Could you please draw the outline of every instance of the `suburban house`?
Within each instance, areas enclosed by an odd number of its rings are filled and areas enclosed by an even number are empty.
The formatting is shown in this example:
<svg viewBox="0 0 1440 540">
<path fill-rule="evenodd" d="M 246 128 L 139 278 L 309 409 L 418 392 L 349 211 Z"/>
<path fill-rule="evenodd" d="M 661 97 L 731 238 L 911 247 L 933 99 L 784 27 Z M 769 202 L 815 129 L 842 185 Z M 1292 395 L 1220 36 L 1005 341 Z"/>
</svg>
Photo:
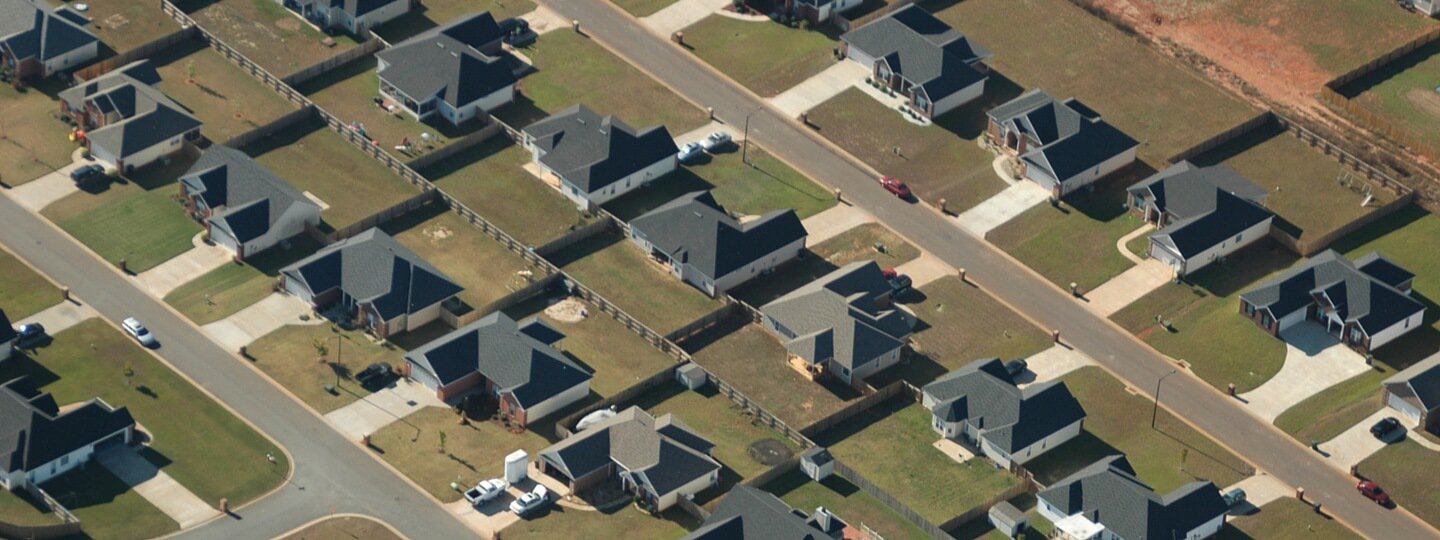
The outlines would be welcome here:
<svg viewBox="0 0 1440 540">
<path fill-rule="evenodd" d="M 784 344 L 788 354 L 787 364 L 813 380 L 831 374 L 851 385 L 898 362 L 916 323 L 916 318 L 909 310 L 893 302 L 892 290 L 881 269 L 874 261 L 850 263 L 761 307 L 764 317 L 763 326 Z"/>
<path fill-rule="evenodd" d="M 1019 388 L 1000 358 L 990 358 L 976 361 L 949 373 L 924 386 L 922 390 L 922 405 L 933 414 L 932 428 L 943 437 L 978 447 L 986 456 L 1003 467 L 1022 464 L 1080 435 L 1087 414 L 1062 381 L 1055 380 Z"/>
<path fill-rule="evenodd" d="M 908 99 L 910 108 L 925 117 L 936 117 L 982 96 L 989 68 L 984 63 L 993 53 L 969 39 L 919 6 L 911 4 L 841 36 L 841 49 L 846 56 L 871 70 L 873 79 L 895 90 Z"/>
<path fill-rule="evenodd" d="M 520 323 L 501 312 L 497 311 L 431 342 L 405 355 L 405 373 L 413 380 L 435 391 L 440 400 L 451 400 L 478 389 L 498 403 L 500 411 L 521 427 L 541 419 L 587 396 L 592 374 L 552 346 L 565 335 L 537 318 Z"/>
<path fill-rule="evenodd" d="M 180 189 L 189 215 L 204 225 L 214 243 L 228 250 L 242 260 L 304 232 L 307 225 L 319 226 L 321 210 L 320 206 L 240 150 L 216 144 L 209 147 L 180 180 Z"/>
<path fill-rule="evenodd" d="M 97 57 L 99 53 L 99 39 L 88 30 L 89 19 L 64 4 L 53 8 L 45 0 L 0 0 L 0 68 L 13 73 L 20 79 L 43 79 L 55 73 L 80 66 Z"/>
<path fill-rule="evenodd" d="M 1187 161 L 1182 161 L 1127 189 L 1130 210 L 1147 222 L 1156 225 L 1158 231 L 1150 235 L 1149 256 L 1166 264 L 1178 275 L 1182 276 L 1198 270 L 1268 235 L 1275 215 L 1264 207 L 1268 193 L 1225 165 L 1198 167 Z"/>
<path fill-rule="evenodd" d="M 729 491 L 714 512 L 709 515 L 702 526 L 681 540 L 832 540 L 869 538 L 861 529 L 852 527 L 823 507 L 818 507 L 809 515 L 791 507 L 773 494 L 754 487 L 738 484 Z"/>
<path fill-rule="evenodd" d="M 833 15 L 847 11 L 862 4 L 862 0 L 785 0 L 785 10 L 816 24 L 823 23 L 829 21 Z"/>
<path fill-rule="evenodd" d="M 696 287 L 713 298 L 796 257 L 805 245 L 807 233 L 797 214 L 791 209 L 776 211 L 743 223 L 717 202 L 709 191 L 697 191 L 677 198 L 631 221 L 631 240 L 679 279 Z"/>
<path fill-rule="evenodd" d="M 1414 426 L 1440 435 L 1440 354 L 1436 354 L 1394 375 L 1383 382 L 1385 402 L 1389 407 L 1397 411 Z"/>
<path fill-rule="evenodd" d="M 1331 334 L 1362 354 L 1368 353 L 1421 326 L 1425 306 L 1410 296 L 1414 274 L 1374 251 L 1352 262 L 1333 250 L 1327 250 L 1303 264 L 1241 295 L 1240 312 L 1260 327 L 1275 336 L 1297 323 L 1307 320 L 1319 322 Z"/>
<path fill-rule="evenodd" d="M 353 316 L 361 327 L 382 338 L 418 328 L 439 318 L 455 324 L 453 311 L 442 305 L 452 301 L 464 288 L 381 230 L 374 228 L 326 247 L 306 258 L 282 269 L 280 273 L 281 289 L 312 305 L 318 313 L 338 308 L 344 316 Z"/>
<path fill-rule="evenodd" d="M 502 31 L 489 11 L 464 16 L 446 25 L 429 30 L 376 54 L 380 94 L 399 105 L 411 116 L 423 120 L 437 114 L 451 124 L 459 125 L 513 101 L 517 79 L 509 62 L 500 56 Z"/>
<path fill-rule="evenodd" d="M 1162 496 L 1136 477 L 1135 470 L 1124 456 L 1117 455 L 1102 459 L 1037 493 L 1037 508 L 1040 515 L 1053 523 L 1059 537 L 1113 540 L 1147 540 L 1170 539 L 1202 540 L 1216 534 L 1223 528 L 1228 508 L 1216 486 L 1208 481 L 1190 483 Z"/>
<path fill-rule="evenodd" d="M 69 408 L 63 413 L 51 394 L 41 392 L 23 378 L 17 378 L 0 385 L 0 463 L 4 463 L 4 471 L 0 478 L 0 485 L 12 491 L 37 485 L 87 463 L 98 449 L 105 446 L 132 443 L 136 423 L 126 407 L 114 408 L 98 397 Z"/>
<path fill-rule="evenodd" d="M 13 354 L 15 342 L 18 338 L 18 334 L 8 317 L 2 309 L 0 309 L 0 361 L 6 360 Z"/>
<path fill-rule="evenodd" d="M 540 471 L 564 482 L 576 493 L 616 478 L 624 490 L 635 495 L 656 512 L 674 506 L 680 497 L 689 497 L 717 484 L 722 466 L 710 456 L 715 445 L 672 414 L 655 417 L 638 407 L 633 406 L 540 451 L 537 457 Z"/>
<path fill-rule="evenodd" d="M 1042 90 L 1036 89 L 987 111 L 988 120 L 987 137 L 994 144 L 1017 156 L 1021 175 L 1052 191 L 1054 197 L 1062 197 L 1134 162 L 1140 143 L 1103 120 L 1099 114 L 1074 98 L 1058 101 Z"/>
<path fill-rule="evenodd" d="M 127 173 L 182 150 L 186 144 L 200 139 L 201 122 L 187 110 L 154 87 L 160 81 L 160 77 L 148 60 L 140 60 L 60 92 L 62 110 L 84 133 L 84 137 L 93 157 L 102 163 Z"/>
<path fill-rule="evenodd" d="M 1440 0 L 1401 0 L 1401 5 L 1406 5 L 1411 9 L 1430 16 L 1435 16 L 1440 15 Z"/>
<path fill-rule="evenodd" d="M 601 205 L 671 172 L 677 167 L 678 148 L 665 126 L 654 126 L 638 131 L 613 116 L 602 117 L 584 105 L 576 105 L 532 124 L 523 129 L 524 146 L 531 151 L 535 163 L 546 174 L 558 178 L 561 191 L 583 210 Z"/>
<path fill-rule="evenodd" d="M 373 28 L 407 13 L 411 8 L 413 0 L 275 0 L 287 8 L 299 14 L 309 21 L 325 30 L 340 29 L 352 35 L 365 36 Z"/>
</svg>

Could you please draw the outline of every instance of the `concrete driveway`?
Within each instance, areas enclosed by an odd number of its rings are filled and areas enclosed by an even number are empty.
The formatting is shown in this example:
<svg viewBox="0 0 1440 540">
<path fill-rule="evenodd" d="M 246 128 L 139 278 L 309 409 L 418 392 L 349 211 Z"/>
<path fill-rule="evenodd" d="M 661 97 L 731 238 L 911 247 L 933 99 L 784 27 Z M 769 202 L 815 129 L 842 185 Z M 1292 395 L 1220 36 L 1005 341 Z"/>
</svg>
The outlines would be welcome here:
<svg viewBox="0 0 1440 540">
<path fill-rule="evenodd" d="M 928 252 L 922 252 L 920 256 L 897 267 L 897 272 L 908 276 L 912 279 L 912 286 L 918 288 L 944 277 L 956 274 L 956 270 Z"/>
<path fill-rule="evenodd" d="M 1019 376 L 1016 384 L 1022 388 L 1031 384 L 1041 383 L 1060 378 L 1073 371 L 1086 366 L 1098 365 L 1095 361 L 1080 351 L 1066 346 L 1056 345 L 1027 358 L 1027 371 Z"/>
<path fill-rule="evenodd" d="M 82 165 L 94 162 L 80 158 L 80 152 L 78 148 L 72 155 L 72 163 L 57 170 L 8 191 L 10 197 L 22 206 L 30 210 L 38 212 L 50 204 L 80 190 L 69 176 L 70 172 Z"/>
<path fill-rule="evenodd" d="M 680 146 L 693 142 L 699 142 L 713 132 L 722 131 L 731 135 L 734 144 L 733 151 L 738 151 L 738 146 L 742 138 L 742 134 L 741 129 L 716 121 L 711 122 L 703 126 L 681 134 L 674 137 L 675 145 Z M 719 150 L 726 150 L 722 148 Z"/>
<path fill-rule="evenodd" d="M 1326 333 L 1321 325 L 1306 320 L 1282 332 L 1281 337 L 1286 342 L 1286 357 L 1284 365 L 1278 373 L 1259 387 L 1240 396 L 1252 412 L 1271 422 L 1283 412 L 1301 401 L 1334 385 L 1364 373 L 1370 369 L 1363 357 Z"/>
<path fill-rule="evenodd" d="M 1232 509 L 1231 515 L 1245 515 L 1253 512 L 1264 505 L 1284 497 L 1292 497 L 1296 494 L 1293 488 L 1264 472 L 1258 473 L 1229 486 L 1223 488 L 1224 493 L 1236 489 L 1242 489 L 1246 495 L 1246 503 Z"/>
<path fill-rule="evenodd" d="M 1348 473 L 1350 467 L 1357 464 L 1387 445 L 1387 441 L 1379 440 L 1369 433 L 1370 427 L 1385 417 L 1395 415 L 1389 408 L 1383 408 L 1353 426 L 1330 441 L 1322 442 L 1319 446 L 1322 457 L 1331 465 Z M 1388 436 L 1393 439 L 1403 438 L 1404 434 L 1392 433 Z"/>
<path fill-rule="evenodd" d="M 62 301 L 62 302 L 45 310 L 17 322 L 17 324 L 40 323 L 45 329 L 47 334 L 52 336 L 89 318 L 97 316 L 95 311 L 86 305 L 71 301 Z"/>
<path fill-rule="evenodd" d="M 672 33 L 683 29 L 707 17 L 716 11 L 730 4 L 730 0 L 680 0 L 653 14 L 640 19 L 641 23 L 652 31 L 668 37 Z"/>
<path fill-rule="evenodd" d="M 160 298 L 184 284 L 226 264 L 233 262 L 233 254 L 218 245 L 208 245 L 201 240 L 201 236 L 197 235 L 193 242 L 195 247 L 190 250 L 136 276 L 141 288 Z"/>
<path fill-rule="evenodd" d="M 428 406 L 439 407 L 447 407 L 445 403 L 436 398 L 434 391 L 414 382 L 399 379 L 392 385 L 371 394 L 346 406 L 324 415 L 327 422 L 348 439 L 358 442 L 365 435 L 374 433 L 380 429 Z"/>
<path fill-rule="evenodd" d="M 288 324 L 307 325 L 316 325 L 324 322 L 320 317 L 312 315 L 311 321 L 301 321 L 300 316 L 313 314 L 311 306 L 296 297 L 281 293 L 273 293 L 260 301 L 223 320 L 208 324 L 203 327 L 206 332 L 228 350 L 234 351 Z"/>
<path fill-rule="evenodd" d="M 809 110 L 836 96 L 849 88 L 864 84 L 864 80 L 871 72 L 858 62 L 848 61 L 840 61 L 791 88 L 769 99 L 771 104 L 789 117 L 798 117 L 801 113 Z"/>
<path fill-rule="evenodd" d="M 803 220 L 802 223 L 808 234 L 807 245 L 813 246 L 860 225 L 876 221 L 868 212 L 854 206 L 842 203 L 837 205 Z"/>
<path fill-rule="evenodd" d="M 977 205 L 959 214 L 956 220 L 961 227 L 975 235 L 983 237 L 990 231 L 1000 226 L 1022 213 L 1048 200 L 1051 193 L 1031 181 L 1019 181 Z"/>
<path fill-rule="evenodd" d="M 1091 291 L 1084 292 L 1084 305 L 1099 315 L 1107 317 L 1173 280 L 1173 271 L 1166 265 L 1154 259 L 1148 259 L 1142 261 L 1121 274 L 1113 278 Z"/>
<path fill-rule="evenodd" d="M 180 528 L 185 529 L 219 515 L 219 511 L 202 500 L 167 474 L 136 453 L 133 448 L 121 445 L 99 452 L 94 458 L 149 502 L 179 524 Z"/>
</svg>

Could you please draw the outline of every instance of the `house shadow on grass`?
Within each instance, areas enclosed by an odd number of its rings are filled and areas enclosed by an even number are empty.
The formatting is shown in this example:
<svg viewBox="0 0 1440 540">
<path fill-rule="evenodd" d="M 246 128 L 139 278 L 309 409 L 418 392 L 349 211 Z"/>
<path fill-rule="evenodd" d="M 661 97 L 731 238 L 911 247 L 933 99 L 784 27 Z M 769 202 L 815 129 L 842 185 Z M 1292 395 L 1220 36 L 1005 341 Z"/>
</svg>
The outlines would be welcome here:
<svg viewBox="0 0 1440 540">
<path fill-rule="evenodd" d="M 979 98 L 933 119 L 936 125 L 968 141 L 973 141 L 981 137 L 988 128 L 989 121 L 987 113 L 990 109 L 1007 102 L 1023 94 L 1025 89 L 1001 73 L 992 69 L 985 82 L 984 94 Z"/>
<path fill-rule="evenodd" d="M 769 274 L 758 277 L 731 291 L 731 295 L 757 308 L 806 285 L 838 269 L 838 267 L 821 256 L 807 248 L 801 251 L 798 258 L 782 265 Z"/>
<path fill-rule="evenodd" d="M 1186 282 L 1207 293 L 1219 297 L 1227 297 L 1259 285 L 1267 276 L 1290 267 L 1299 261 L 1299 257 L 1268 237 L 1230 256 L 1183 278 Z"/>
<path fill-rule="evenodd" d="M 1050 485 L 1104 458 L 1125 453 L 1087 431 L 1083 431 L 1079 436 L 1065 443 L 1060 447 L 1043 454 L 1026 464 L 1025 468 L 1034 473 L 1036 481 L 1042 485 Z"/>
<path fill-rule="evenodd" d="M 689 193 L 713 189 L 714 185 L 699 176 L 688 167 L 682 166 L 673 171 L 652 181 L 647 185 L 605 204 L 604 208 L 623 221 L 628 222 L 658 207 Z"/>
<path fill-rule="evenodd" d="M 1064 203 L 1094 221 L 1107 222 L 1123 217 L 1128 213 L 1126 188 L 1154 174 L 1156 170 L 1145 162 L 1137 160 L 1131 164 L 1113 173 L 1101 180 L 1064 197 Z M 1106 246 L 1108 250 L 1114 246 Z"/>
<path fill-rule="evenodd" d="M 541 108 L 527 95 L 523 92 L 524 84 L 522 80 L 512 102 L 502 106 L 492 114 L 502 122 L 515 129 L 522 129 L 537 121 L 548 117 L 550 113 Z"/>
<path fill-rule="evenodd" d="M 25 377 L 27 382 L 37 388 L 42 389 L 46 386 L 60 380 L 58 375 L 37 361 L 34 357 L 43 357 L 43 349 L 26 351 L 16 350 L 9 359 L 0 363 L 0 382 L 8 381 L 21 377 Z"/>
<path fill-rule="evenodd" d="M 564 267 L 575 262 L 625 241 L 624 237 L 612 232 L 599 235 L 590 240 L 573 245 L 553 254 L 548 257 L 551 263 L 558 267 Z M 644 270 L 642 269 L 624 269 L 628 270 Z"/>
<path fill-rule="evenodd" d="M 838 424 L 825 431 L 811 437 L 818 445 L 827 447 L 838 443 L 850 437 L 908 407 L 917 404 L 907 396 L 903 396 L 886 400 L 855 416 L 849 420 Z"/>
</svg>

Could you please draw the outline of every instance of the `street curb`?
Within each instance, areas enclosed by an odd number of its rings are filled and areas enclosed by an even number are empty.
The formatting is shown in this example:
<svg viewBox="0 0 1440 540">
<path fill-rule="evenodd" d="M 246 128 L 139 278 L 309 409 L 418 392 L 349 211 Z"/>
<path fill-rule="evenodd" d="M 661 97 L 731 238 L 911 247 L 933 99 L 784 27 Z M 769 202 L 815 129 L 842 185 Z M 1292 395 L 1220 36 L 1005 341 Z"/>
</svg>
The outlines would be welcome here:
<svg viewBox="0 0 1440 540">
<path fill-rule="evenodd" d="M 408 537 L 386 522 L 375 517 L 363 514 L 355 513 L 335 513 L 329 515 L 317 518 L 303 524 L 281 534 L 276 537 L 278 539 L 288 537 L 317 524 L 334 519 L 343 518 L 350 518 L 366 520 L 382 526 L 387 529 L 397 537 L 408 540 Z"/>
</svg>

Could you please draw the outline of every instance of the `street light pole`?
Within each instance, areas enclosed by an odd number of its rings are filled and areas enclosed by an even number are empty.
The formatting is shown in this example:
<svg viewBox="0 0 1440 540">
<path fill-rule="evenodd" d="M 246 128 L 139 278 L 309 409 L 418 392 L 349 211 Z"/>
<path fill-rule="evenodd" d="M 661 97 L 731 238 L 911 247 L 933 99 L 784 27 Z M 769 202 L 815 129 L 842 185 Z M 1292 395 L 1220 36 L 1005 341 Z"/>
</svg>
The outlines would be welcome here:
<svg viewBox="0 0 1440 540">
<path fill-rule="evenodd" d="M 1173 369 L 1170 372 L 1160 377 L 1157 381 L 1152 408 L 1152 429 L 1155 429 L 1157 421 L 1158 411 L 1158 407 L 1160 396 L 1161 383 L 1169 376 L 1174 374 L 1179 370 Z"/>
<path fill-rule="evenodd" d="M 764 107 L 757 107 L 745 115 L 744 122 L 742 149 L 742 163 L 753 166 L 748 160 L 748 134 L 750 119 L 752 115 L 762 109 Z"/>
<path fill-rule="evenodd" d="M 335 337 L 337 341 L 337 360 L 335 369 L 331 369 L 334 371 L 336 377 L 336 381 L 335 385 L 337 389 L 340 385 L 341 379 L 341 374 L 340 370 L 343 365 L 342 360 L 343 344 L 344 334 L 337 334 Z"/>
</svg>

